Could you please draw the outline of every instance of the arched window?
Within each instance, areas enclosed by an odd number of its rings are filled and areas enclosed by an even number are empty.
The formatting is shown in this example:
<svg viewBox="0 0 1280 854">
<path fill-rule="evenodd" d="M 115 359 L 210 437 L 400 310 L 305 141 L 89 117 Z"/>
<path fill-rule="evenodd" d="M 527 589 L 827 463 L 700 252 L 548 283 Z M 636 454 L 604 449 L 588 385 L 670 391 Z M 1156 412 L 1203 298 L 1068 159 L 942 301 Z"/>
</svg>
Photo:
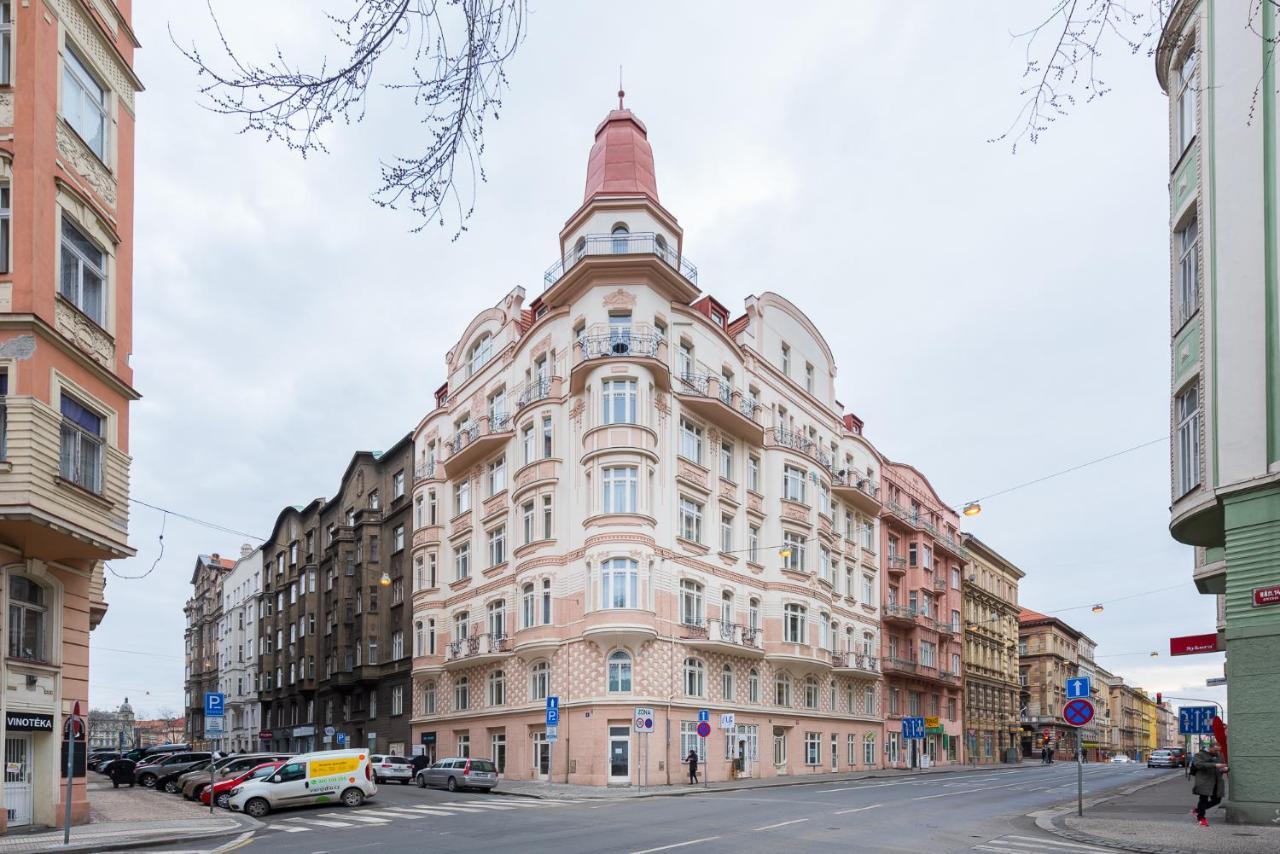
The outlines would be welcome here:
<svg viewBox="0 0 1280 854">
<path fill-rule="evenodd" d="M 779 672 L 775 678 L 775 705 L 786 707 L 792 706 L 791 687 L 791 680 L 788 674 L 784 672 Z"/>
<path fill-rule="evenodd" d="M 812 709 L 816 709 L 818 705 L 818 694 L 819 688 L 817 679 L 813 676 L 810 676 L 805 679 L 804 688 L 804 704 L 806 708 Z"/>
<path fill-rule="evenodd" d="M 638 561 L 626 558 L 610 558 L 601 564 L 601 608 L 606 609 L 633 609 L 638 607 Z"/>
<path fill-rule="evenodd" d="M 467 377 L 471 376 L 487 363 L 492 354 L 492 336 L 485 334 L 473 344 L 468 352 L 467 365 Z"/>
<path fill-rule="evenodd" d="M 734 676 L 732 666 L 727 663 L 722 666 L 722 697 L 727 702 L 732 702 L 734 698 Z"/>
<path fill-rule="evenodd" d="M 819 613 L 819 649 L 828 649 L 830 644 L 830 627 L 829 618 L 826 613 Z"/>
<path fill-rule="evenodd" d="M 578 260 L 585 256 L 586 252 L 586 246 L 587 242 L 585 237 L 579 237 L 574 246 L 574 261 Z"/>
<path fill-rule="evenodd" d="M 684 680 L 685 694 L 692 697 L 704 697 L 705 685 L 705 666 L 701 660 L 694 658 L 686 658 L 684 664 Z"/>
<path fill-rule="evenodd" d="M 505 704 L 505 675 L 503 669 L 497 669 L 489 674 L 488 681 L 488 704 L 491 706 L 500 706 Z"/>
<path fill-rule="evenodd" d="M 626 224 L 621 222 L 614 225 L 611 230 L 612 238 L 612 252 L 615 254 L 626 254 L 629 250 L 629 229 Z"/>
<path fill-rule="evenodd" d="M 654 239 L 656 254 L 671 264 L 672 256 L 669 250 L 667 242 L 664 236 L 659 234 Z"/>
<path fill-rule="evenodd" d="M 733 592 L 729 590 L 722 591 L 722 600 L 720 617 L 722 622 L 726 624 L 732 624 L 734 621 L 734 596 Z"/>
<path fill-rule="evenodd" d="M 9 607 L 8 612 L 8 657 L 34 661 L 47 661 L 46 615 L 48 606 L 46 590 L 32 579 L 19 575 L 10 575 L 8 590 Z"/>
<path fill-rule="evenodd" d="M 753 704 L 758 704 L 760 701 L 760 679 L 758 671 L 754 668 L 749 671 L 748 682 L 748 701 Z"/>
<path fill-rule="evenodd" d="M 428 619 L 427 624 L 427 655 L 436 656 L 436 644 L 435 619 Z"/>
<path fill-rule="evenodd" d="M 536 594 L 534 584 L 530 582 L 525 584 L 522 589 L 522 627 L 527 628 L 531 627 L 535 625 L 536 608 Z"/>
<path fill-rule="evenodd" d="M 624 650 L 616 650 L 608 657 L 608 681 L 607 690 L 611 693 L 625 693 L 632 691 L 632 660 L 630 654 Z"/>
<path fill-rule="evenodd" d="M 541 661 L 534 664 L 530 671 L 530 694 L 532 700 L 545 700 L 550 691 L 550 671 L 549 662 Z"/>
<path fill-rule="evenodd" d="M 454 701 L 455 711 L 466 711 L 469 707 L 469 681 L 467 676 L 461 676 L 456 679 L 454 690 Z"/>
</svg>

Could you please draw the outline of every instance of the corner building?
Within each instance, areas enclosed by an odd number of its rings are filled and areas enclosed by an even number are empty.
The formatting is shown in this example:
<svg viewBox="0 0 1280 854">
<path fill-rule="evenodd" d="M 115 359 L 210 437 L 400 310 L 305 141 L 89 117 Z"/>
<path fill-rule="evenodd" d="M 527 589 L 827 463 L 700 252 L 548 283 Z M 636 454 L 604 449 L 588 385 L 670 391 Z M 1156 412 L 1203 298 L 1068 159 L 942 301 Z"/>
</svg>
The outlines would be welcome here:
<svg viewBox="0 0 1280 854">
<path fill-rule="evenodd" d="M 541 295 L 529 301 L 520 287 L 474 319 L 447 355 L 448 381 L 415 431 L 413 741 L 431 756 L 492 756 L 507 776 L 594 785 L 661 784 L 683 779 L 682 758 L 695 749 L 710 780 L 882 767 L 877 454 L 834 398 L 835 365 L 824 338 L 804 313 L 776 293 L 749 297 L 739 317 L 698 289 L 698 272 L 685 254 L 681 226 L 660 201 L 646 127 L 631 111 L 619 108 L 598 126 L 588 164 L 584 202 L 559 233 L 560 257 L 545 274 Z M 548 696 L 560 698 L 559 739 L 549 743 L 543 719 Z M 652 734 L 633 732 L 635 708 L 654 710 Z M 711 738 L 696 736 L 700 709 L 710 711 Z M 736 715 L 732 731 L 720 728 L 726 713 Z"/>
</svg>

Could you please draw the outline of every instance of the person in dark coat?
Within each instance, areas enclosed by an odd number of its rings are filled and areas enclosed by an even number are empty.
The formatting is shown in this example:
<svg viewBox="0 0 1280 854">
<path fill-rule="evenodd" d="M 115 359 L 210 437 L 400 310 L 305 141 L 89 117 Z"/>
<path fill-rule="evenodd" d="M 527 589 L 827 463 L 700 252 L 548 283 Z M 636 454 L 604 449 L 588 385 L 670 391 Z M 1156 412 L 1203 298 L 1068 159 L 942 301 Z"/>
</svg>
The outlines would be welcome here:
<svg viewBox="0 0 1280 854">
<path fill-rule="evenodd" d="M 689 770 L 689 784 L 696 784 L 698 781 L 697 773 L 698 771 L 698 758 L 695 750 L 691 749 L 686 759 Z"/>
<path fill-rule="evenodd" d="M 136 763 L 129 759 L 119 758 L 111 762 L 107 772 L 113 784 L 113 788 L 117 788 L 122 784 L 126 784 L 133 788 L 135 781 L 134 771 Z"/>
<path fill-rule="evenodd" d="M 1227 765 L 1221 761 L 1220 755 L 1211 748 L 1202 748 L 1195 758 L 1195 767 L 1193 793 L 1199 796 L 1197 805 L 1193 811 L 1201 826 L 1208 827 L 1206 811 L 1218 805 L 1222 800 L 1224 784 L 1224 774 L 1227 770 Z"/>
<path fill-rule="evenodd" d="M 430 766 L 431 763 L 429 757 L 424 753 L 422 754 L 417 754 L 413 756 L 410 763 L 412 768 L 413 774 L 416 776 L 418 772 Z"/>
</svg>

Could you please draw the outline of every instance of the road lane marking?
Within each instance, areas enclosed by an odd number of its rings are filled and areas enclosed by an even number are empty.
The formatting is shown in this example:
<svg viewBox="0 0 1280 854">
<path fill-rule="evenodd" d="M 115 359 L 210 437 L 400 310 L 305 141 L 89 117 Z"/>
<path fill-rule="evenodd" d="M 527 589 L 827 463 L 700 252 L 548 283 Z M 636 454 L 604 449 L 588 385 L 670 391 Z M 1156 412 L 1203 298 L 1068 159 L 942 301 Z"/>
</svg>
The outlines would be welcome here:
<svg viewBox="0 0 1280 854">
<path fill-rule="evenodd" d="M 833 814 L 839 815 L 863 811 L 873 809 L 882 806 L 882 804 L 875 804 L 867 806 L 835 811 Z"/>
<path fill-rule="evenodd" d="M 905 781 L 894 783 L 883 783 L 845 787 L 821 790 L 818 790 L 814 793 L 825 793 L 867 789 L 895 786 L 908 785 L 912 785 L 913 783 Z"/>
<path fill-rule="evenodd" d="M 290 833 L 297 832 L 308 832 L 311 828 L 300 826 L 283 825 L 276 826 L 276 829 L 281 831 Z"/>
<path fill-rule="evenodd" d="M 344 821 L 340 821 L 324 820 L 316 818 L 289 818 L 282 821 L 297 822 L 303 822 L 330 828 L 344 828 L 353 826 L 350 822 Z"/>
<path fill-rule="evenodd" d="M 777 823 L 756 828 L 752 832 L 766 831 L 786 826 L 809 821 L 807 818 L 801 818 Z"/>
<path fill-rule="evenodd" d="M 715 840 L 719 839 L 719 836 L 713 836 L 698 839 L 635 851 L 629 854 L 653 854 L 653 852 L 659 852 Z"/>
<path fill-rule="evenodd" d="M 947 792 L 926 796 L 921 796 L 912 798 L 913 801 L 918 800 L 933 799 L 943 797 L 964 795 L 984 791 L 1014 787 L 1022 785 L 1021 783 L 1014 783 L 998 786 L 982 787 L 956 792 Z"/>
<path fill-rule="evenodd" d="M 1011 835 L 1001 838 L 1005 839 L 1022 840 L 1030 842 L 1055 845 L 1061 847 L 1077 849 L 1089 851 L 1101 851 L 1110 852 L 1112 849 L 1101 848 L 1093 846 L 1053 840 L 1040 840 L 1035 838 L 1022 836 Z"/>
<path fill-rule="evenodd" d="M 322 814 L 323 818 L 337 819 L 347 821 L 355 821 L 370 824 L 385 824 L 389 823 L 389 819 L 369 817 L 361 815 L 345 815 L 334 813 L 329 814 Z"/>
</svg>

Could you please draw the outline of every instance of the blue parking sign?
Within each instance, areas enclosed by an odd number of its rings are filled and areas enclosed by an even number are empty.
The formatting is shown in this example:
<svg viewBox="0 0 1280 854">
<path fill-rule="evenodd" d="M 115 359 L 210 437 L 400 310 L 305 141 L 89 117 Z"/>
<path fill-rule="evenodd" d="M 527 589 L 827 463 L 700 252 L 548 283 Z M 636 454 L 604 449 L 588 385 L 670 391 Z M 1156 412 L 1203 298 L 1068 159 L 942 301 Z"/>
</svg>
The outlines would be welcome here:
<svg viewBox="0 0 1280 854">
<path fill-rule="evenodd" d="M 204 696 L 204 713 L 206 717 L 220 717 L 224 716 L 225 706 L 225 694 L 218 692 L 206 692 Z"/>
<path fill-rule="evenodd" d="M 545 722 L 548 727 L 558 726 L 559 717 L 558 708 L 559 700 L 558 696 L 548 696 L 546 699 L 546 717 Z"/>
</svg>

